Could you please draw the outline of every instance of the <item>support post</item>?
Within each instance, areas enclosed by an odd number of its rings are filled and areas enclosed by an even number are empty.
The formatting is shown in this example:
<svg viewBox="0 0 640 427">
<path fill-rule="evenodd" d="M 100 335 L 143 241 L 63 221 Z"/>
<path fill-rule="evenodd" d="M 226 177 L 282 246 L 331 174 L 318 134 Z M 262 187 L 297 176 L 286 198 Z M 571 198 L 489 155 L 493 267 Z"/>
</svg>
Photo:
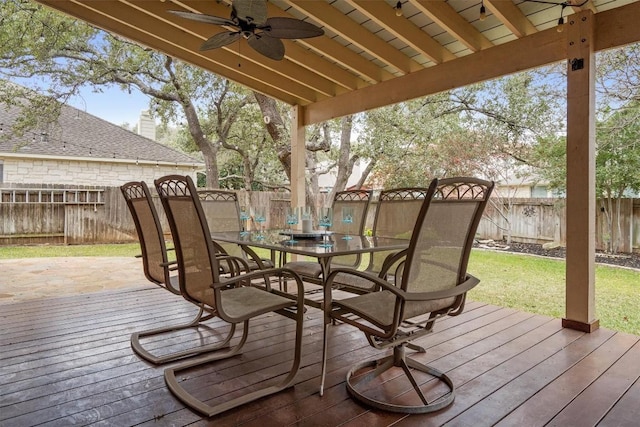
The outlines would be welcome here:
<svg viewBox="0 0 640 427">
<path fill-rule="evenodd" d="M 590 332 L 599 328 L 599 323 L 595 316 L 595 70 L 594 51 L 595 19 L 592 11 L 587 10 L 570 16 L 566 27 L 567 37 L 567 196 L 567 213 L 566 217 L 567 237 L 566 266 L 566 316 L 562 322 L 564 327 Z"/>
<path fill-rule="evenodd" d="M 291 138 L 291 200 L 292 206 L 305 206 L 305 154 L 305 128 L 303 120 L 304 112 L 303 107 L 299 105 L 294 105 L 292 109 Z"/>
</svg>

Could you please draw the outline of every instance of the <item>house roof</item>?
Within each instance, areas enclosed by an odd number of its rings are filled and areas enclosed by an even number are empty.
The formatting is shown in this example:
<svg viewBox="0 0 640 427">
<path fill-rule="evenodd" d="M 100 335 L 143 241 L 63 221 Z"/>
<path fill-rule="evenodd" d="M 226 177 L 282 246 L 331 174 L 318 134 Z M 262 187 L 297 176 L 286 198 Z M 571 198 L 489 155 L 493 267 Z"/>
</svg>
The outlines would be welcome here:
<svg viewBox="0 0 640 427">
<path fill-rule="evenodd" d="M 63 104 L 59 118 L 52 123 L 44 124 L 20 137 L 11 137 L 11 128 L 20 113 L 20 108 L 0 104 L 0 153 L 43 156 L 105 159 L 149 161 L 200 165 L 202 161 L 85 112 Z"/>
<path fill-rule="evenodd" d="M 278 62 L 254 52 L 243 38 L 220 49 L 199 51 L 201 44 L 214 34 L 231 29 L 186 19 L 167 12 L 174 9 L 229 18 L 231 0 L 102 1 L 36 0 L 41 3 L 102 28 L 198 66 L 289 104 L 303 106 L 301 122 L 306 125 L 430 94 L 567 59 L 568 30 L 578 13 L 590 10 L 595 15 L 596 38 L 589 41 L 597 51 L 640 40 L 640 28 L 637 24 L 640 6 L 635 0 L 569 0 L 563 1 L 477 0 L 268 0 L 267 17 L 293 17 L 313 23 L 325 30 L 322 37 L 285 41 L 285 58 Z M 563 15 L 563 32 L 557 32 L 559 17 Z M 480 9 L 484 4 L 487 19 L 480 19 Z M 396 16 L 397 3 L 401 3 L 401 16 Z"/>
</svg>

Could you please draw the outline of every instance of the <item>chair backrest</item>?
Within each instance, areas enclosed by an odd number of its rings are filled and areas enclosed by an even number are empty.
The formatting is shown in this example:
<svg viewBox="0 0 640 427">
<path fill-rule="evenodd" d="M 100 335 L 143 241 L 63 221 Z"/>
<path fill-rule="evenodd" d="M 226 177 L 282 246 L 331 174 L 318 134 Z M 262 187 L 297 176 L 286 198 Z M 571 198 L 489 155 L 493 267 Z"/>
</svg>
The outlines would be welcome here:
<svg viewBox="0 0 640 427">
<path fill-rule="evenodd" d="M 461 177 L 433 181 L 429 188 L 429 192 L 419 214 L 408 251 L 401 283 L 402 290 L 413 293 L 438 291 L 452 288 L 465 280 L 468 261 L 478 224 L 493 188 L 493 183 L 478 179 Z M 457 299 L 457 305 L 463 301 L 462 297 Z"/>
<path fill-rule="evenodd" d="M 216 307 L 215 297 L 210 285 L 220 282 L 219 268 L 215 250 L 211 241 L 209 227 L 197 193 L 197 190 L 190 176 L 170 175 L 155 180 L 155 185 L 163 205 L 170 227 L 173 239 L 178 267 L 180 288 L 184 297 L 197 303 L 205 303 L 212 307 Z"/>
<path fill-rule="evenodd" d="M 242 224 L 240 218 L 240 213 L 237 194 L 232 191 L 213 189 L 207 189 L 205 190 L 198 190 L 198 195 L 211 232 L 241 231 Z"/>
<path fill-rule="evenodd" d="M 207 189 L 203 190 L 198 190 L 198 196 L 208 223 L 210 232 L 242 231 L 242 224 L 240 218 L 240 211 L 237 194 L 231 191 L 215 189 Z M 247 257 L 237 244 L 228 243 L 216 241 L 217 249 L 223 251 L 227 254 L 240 257 Z"/>
<path fill-rule="evenodd" d="M 162 266 L 168 261 L 164 237 L 159 217 L 151 196 L 149 189 L 145 182 L 139 181 L 135 181 L 124 184 L 120 188 L 133 219 L 138 236 L 141 248 L 144 273 L 148 280 L 157 284 L 166 284 L 170 283 L 168 268 Z M 171 286 L 167 286 L 167 289 L 172 290 Z"/>
<path fill-rule="evenodd" d="M 377 205 L 373 228 L 373 235 L 380 237 L 388 237 L 395 238 L 410 239 L 419 213 L 428 192 L 428 188 L 415 187 L 413 188 L 400 188 L 381 191 Z M 380 272 L 384 261 L 390 252 L 372 252 L 368 269 L 376 272 Z"/>
<path fill-rule="evenodd" d="M 368 207 L 371 199 L 372 190 L 345 190 L 335 194 L 332 205 L 333 213 L 333 223 L 332 230 L 339 233 L 345 233 L 361 235 L 364 231 Z M 349 225 L 342 222 L 342 207 L 353 207 L 353 223 Z"/>
</svg>

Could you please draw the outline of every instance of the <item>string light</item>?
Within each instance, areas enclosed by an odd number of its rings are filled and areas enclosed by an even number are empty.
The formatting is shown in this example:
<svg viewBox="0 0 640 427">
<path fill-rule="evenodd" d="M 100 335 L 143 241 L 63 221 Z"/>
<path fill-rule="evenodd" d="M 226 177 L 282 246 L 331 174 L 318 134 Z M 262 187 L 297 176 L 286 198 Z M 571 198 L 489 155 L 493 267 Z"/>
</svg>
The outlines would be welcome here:
<svg viewBox="0 0 640 427">
<path fill-rule="evenodd" d="M 484 21 L 486 18 L 486 9 L 484 5 L 483 1 L 481 1 L 480 13 L 479 17 L 480 21 Z"/>
<path fill-rule="evenodd" d="M 399 1 L 396 3 L 395 10 L 395 15 L 399 17 L 403 15 L 402 8 L 402 3 L 403 2 Z"/>
<path fill-rule="evenodd" d="M 580 8 L 586 4 L 587 4 L 589 0 L 584 0 L 578 4 L 572 2 L 572 0 L 568 0 L 561 2 L 557 2 L 545 0 L 523 0 L 526 2 L 545 4 L 557 6 L 561 6 L 561 10 L 560 17 L 558 20 L 557 28 L 557 32 L 559 33 L 563 32 L 564 23 L 565 23 L 563 15 L 564 9 L 569 6 L 576 8 Z"/>
<path fill-rule="evenodd" d="M 557 32 L 559 33 L 563 32 L 564 23 L 563 12 L 565 8 L 568 5 L 565 3 L 563 3 L 561 8 L 561 12 L 560 17 L 558 21 Z"/>
</svg>

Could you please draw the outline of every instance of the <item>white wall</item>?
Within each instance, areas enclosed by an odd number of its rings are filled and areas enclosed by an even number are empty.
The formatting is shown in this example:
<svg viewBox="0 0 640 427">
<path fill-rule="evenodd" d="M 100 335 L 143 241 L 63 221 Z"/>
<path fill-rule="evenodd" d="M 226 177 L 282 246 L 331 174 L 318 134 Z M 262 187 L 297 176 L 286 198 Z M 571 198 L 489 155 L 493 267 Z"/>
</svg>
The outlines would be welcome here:
<svg viewBox="0 0 640 427">
<path fill-rule="evenodd" d="M 110 162 L 102 162 L 78 160 L 28 159 L 5 158 L 0 160 L 4 165 L 4 183 L 47 184 L 83 185 L 104 186 L 119 186 L 127 182 L 142 180 L 150 182 L 159 177 L 171 174 L 190 175 L 195 180 L 197 175 L 193 166 L 160 165 Z"/>
</svg>

